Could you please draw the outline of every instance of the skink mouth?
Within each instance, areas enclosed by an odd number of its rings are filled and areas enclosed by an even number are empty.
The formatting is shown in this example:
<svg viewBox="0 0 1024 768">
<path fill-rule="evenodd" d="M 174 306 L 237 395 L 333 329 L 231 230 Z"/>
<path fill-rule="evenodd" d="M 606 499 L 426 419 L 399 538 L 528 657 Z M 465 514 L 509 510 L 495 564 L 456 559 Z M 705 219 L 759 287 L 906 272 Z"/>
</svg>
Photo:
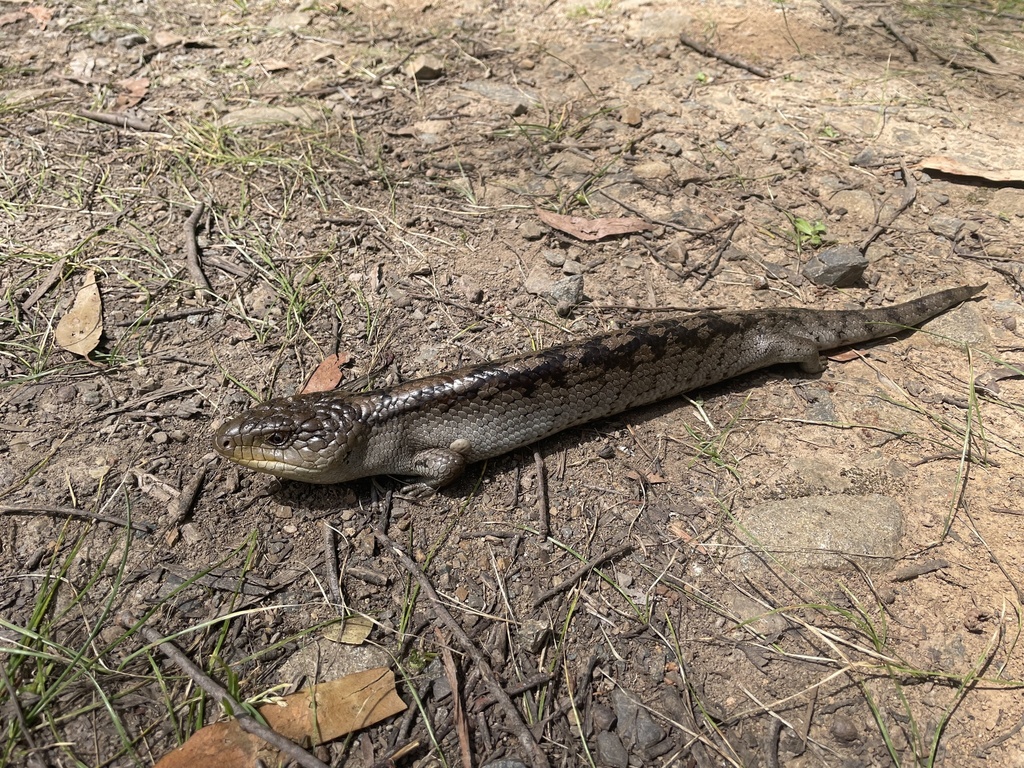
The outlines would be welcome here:
<svg viewBox="0 0 1024 768">
<path fill-rule="evenodd" d="M 216 452 L 236 464 L 281 478 L 312 482 L 316 482 L 315 477 L 320 470 L 317 466 L 307 465 L 300 462 L 288 461 L 253 446 L 245 445 L 239 437 L 219 432 L 213 437 L 213 446 Z"/>
</svg>

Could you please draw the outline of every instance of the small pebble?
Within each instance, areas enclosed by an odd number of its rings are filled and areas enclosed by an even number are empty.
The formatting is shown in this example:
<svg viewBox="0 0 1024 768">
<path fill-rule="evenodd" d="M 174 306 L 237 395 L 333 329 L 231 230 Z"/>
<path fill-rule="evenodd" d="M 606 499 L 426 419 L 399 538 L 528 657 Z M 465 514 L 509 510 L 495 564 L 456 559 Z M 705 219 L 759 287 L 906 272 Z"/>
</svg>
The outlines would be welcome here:
<svg viewBox="0 0 1024 768">
<path fill-rule="evenodd" d="M 850 743 L 856 741 L 859 737 L 858 729 L 852 718 L 844 715 L 836 715 L 830 728 L 830 732 L 836 740 L 845 743 Z"/>
<path fill-rule="evenodd" d="M 538 222 L 530 220 L 522 223 L 519 228 L 519 232 L 524 239 L 530 241 L 541 239 L 545 234 L 545 228 Z"/>
<path fill-rule="evenodd" d="M 153 434 L 151 438 L 154 443 L 158 445 L 163 445 L 169 443 L 170 437 L 167 433 L 162 431 L 158 431 Z"/>
<path fill-rule="evenodd" d="M 640 109 L 631 105 L 623 108 L 620 113 L 620 118 L 621 122 L 634 127 L 641 126 L 643 119 Z"/>
<path fill-rule="evenodd" d="M 566 255 L 556 250 L 548 249 L 542 252 L 543 257 L 547 263 L 554 267 L 561 267 L 566 261 Z"/>
</svg>

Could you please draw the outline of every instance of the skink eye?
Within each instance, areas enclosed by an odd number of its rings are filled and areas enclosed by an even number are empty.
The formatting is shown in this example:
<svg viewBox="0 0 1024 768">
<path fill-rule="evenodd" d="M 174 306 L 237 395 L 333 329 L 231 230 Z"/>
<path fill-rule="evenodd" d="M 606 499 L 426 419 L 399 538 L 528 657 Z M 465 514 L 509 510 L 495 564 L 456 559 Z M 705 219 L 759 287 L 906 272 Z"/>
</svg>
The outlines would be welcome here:
<svg viewBox="0 0 1024 768">
<path fill-rule="evenodd" d="M 287 442 L 287 436 L 285 433 L 277 431 L 269 434 L 264 438 L 266 443 L 273 447 L 283 447 Z"/>
</svg>

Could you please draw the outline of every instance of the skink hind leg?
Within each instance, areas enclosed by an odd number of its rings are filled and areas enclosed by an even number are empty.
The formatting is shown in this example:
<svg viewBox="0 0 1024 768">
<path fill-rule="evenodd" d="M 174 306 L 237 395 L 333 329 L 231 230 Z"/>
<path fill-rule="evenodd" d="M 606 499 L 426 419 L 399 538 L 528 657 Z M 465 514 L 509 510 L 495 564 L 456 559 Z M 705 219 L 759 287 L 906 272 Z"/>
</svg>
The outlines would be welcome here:
<svg viewBox="0 0 1024 768">
<path fill-rule="evenodd" d="M 448 448 L 434 448 L 421 451 L 416 454 L 413 461 L 413 471 L 424 480 L 404 486 L 401 490 L 401 495 L 410 498 L 424 498 L 433 494 L 440 488 L 451 483 L 463 473 L 467 463 L 465 456 L 459 450 L 468 448 L 468 444 L 463 445 L 464 441 L 456 441 Z"/>
</svg>

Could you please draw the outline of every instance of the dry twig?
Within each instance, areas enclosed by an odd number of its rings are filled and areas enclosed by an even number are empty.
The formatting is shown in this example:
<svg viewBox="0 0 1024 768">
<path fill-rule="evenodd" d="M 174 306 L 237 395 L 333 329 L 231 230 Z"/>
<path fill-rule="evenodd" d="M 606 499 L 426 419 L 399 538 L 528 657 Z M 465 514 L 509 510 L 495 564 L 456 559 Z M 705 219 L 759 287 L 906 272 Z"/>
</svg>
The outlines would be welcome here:
<svg viewBox="0 0 1024 768">
<path fill-rule="evenodd" d="M 772 76 L 770 71 L 756 65 L 749 64 L 740 59 L 729 54 L 722 53 L 690 37 L 684 33 L 680 33 L 680 41 L 684 44 L 702 55 L 717 59 L 731 66 L 745 70 L 757 76 L 764 78 L 769 78 Z"/>
<path fill-rule="evenodd" d="M 435 614 L 448 628 L 464 651 L 473 661 L 480 673 L 485 685 L 501 706 L 507 717 L 507 724 L 527 751 L 533 768 L 547 768 L 549 761 L 518 709 L 500 684 L 490 664 L 462 627 L 445 607 L 430 581 L 416 563 L 380 528 L 374 528 L 374 535 L 378 542 L 396 556 L 400 565 L 413 577 L 432 604 Z"/>
<path fill-rule="evenodd" d="M 190 276 L 194 284 L 204 292 L 212 295 L 211 287 L 203 271 L 201 263 L 197 235 L 200 220 L 205 210 L 205 205 L 201 201 L 195 207 L 186 222 L 184 228 L 186 255 L 186 265 Z"/>
<path fill-rule="evenodd" d="M 537 608 L 552 597 L 570 588 L 580 580 L 585 577 L 593 570 L 602 564 L 634 549 L 632 544 L 627 543 L 593 558 L 580 567 L 572 576 L 541 594 L 533 603 L 533 607 Z"/>
<path fill-rule="evenodd" d="M 87 110 L 80 110 L 74 113 L 78 117 L 96 122 L 113 126 L 124 129 L 130 129 L 147 132 L 156 132 L 158 129 L 150 123 L 146 121 L 126 115 L 96 112 Z"/>
<path fill-rule="evenodd" d="M 28 506 L 0 505 L 0 515 L 34 514 L 56 516 L 66 516 L 116 525 L 145 533 L 151 533 L 155 530 L 153 526 L 147 523 L 131 521 L 121 518 L 69 507 L 53 506 L 40 507 Z"/>
<path fill-rule="evenodd" d="M 900 29 L 890 20 L 887 17 L 879 16 L 877 21 L 898 40 L 908 51 L 913 61 L 917 61 L 918 46 L 914 42 L 904 35 Z"/>
<path fill-rule="evenodd" d="M 904 211 L 911 206 L 916 198 L 916 181 L 908 170 L 905 161 L 900 160 L 905 186 L 903 197 L 897 209 L 885 224 L 879 222 L 860 245 L 859 249 L 863 253 L 879 235 L 886 231 Z"/>
<path fill-rule="evenodd" d="M 207 675 L 173 643 L 163 637 L 152 628 L 141 626 L 137 628 L 148 643 L 160 648 L 163 653 L 226 711 L 233 713 L 240 728 L 244 731 L 262 739 L 285 755 L 305 768 L 328 768 L 327 765 L 297 745 L 256 720 L 246 710 L 228 691 Z M 129 630 L 138 626 L 138 620 L 132 615 L 126 612 L 118 618 L 122 626 Z"/>
</svg>

